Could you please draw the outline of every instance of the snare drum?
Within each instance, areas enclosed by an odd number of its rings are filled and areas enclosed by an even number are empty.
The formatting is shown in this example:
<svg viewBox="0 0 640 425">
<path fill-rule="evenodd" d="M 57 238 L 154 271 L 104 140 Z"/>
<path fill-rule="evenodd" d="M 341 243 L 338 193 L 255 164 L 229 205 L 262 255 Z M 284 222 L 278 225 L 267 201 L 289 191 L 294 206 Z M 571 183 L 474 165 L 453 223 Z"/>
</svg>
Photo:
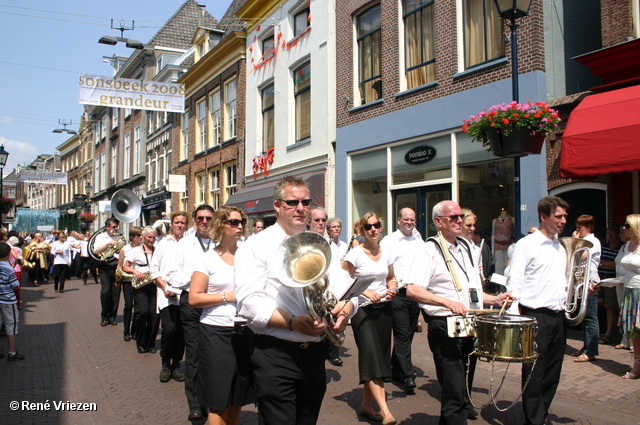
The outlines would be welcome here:
<svg viewBox="0 0 640 425">
<path fill-rule="evenodd" d="M 537 333 L 537 320 L 529 316 L 505 315 L 490 315 L 477 315 L 474 322 L 475 332 L 477 337 L 475 355 L 499 361 L 529 363 L 534 361 L 537 357 L 535 342 L 535 337 Z"/>
</svg>

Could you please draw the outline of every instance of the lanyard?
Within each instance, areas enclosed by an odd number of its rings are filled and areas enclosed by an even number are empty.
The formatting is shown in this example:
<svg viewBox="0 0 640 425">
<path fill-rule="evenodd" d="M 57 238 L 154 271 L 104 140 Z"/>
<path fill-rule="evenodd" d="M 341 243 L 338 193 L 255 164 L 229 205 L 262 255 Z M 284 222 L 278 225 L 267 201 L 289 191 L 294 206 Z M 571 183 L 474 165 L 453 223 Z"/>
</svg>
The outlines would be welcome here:
<svg viewBox="0 0 640 425">
<path fill-rule="evenodd" d="M 209 241 L 206 246 L 205 248 L 204 244 L 201 239 L 196 233 L 196 237 L 203 251 L 203 252 L 207 252 L 209 249 L 211 243 L 211 239 L 209 239 Z"/>
<path fill-rule="evenodd" d="M 451 252 L 450 248 L 448 246 L 447 248 L 452 255 L 453 258 L 456 262 L 465 275 L 466 279 L 467 277 L 467 282 L 470 282 L 468 275 L 465 269 L 464 264 L 466 264 L 464 258 L 464 253 L 462 253 L 462 246 L 459 246 L 459 250 L 458 250 L 462 255 L 463 265 L 459 261 L 457 257 L 457 253 Z"/>
<path fill-rule="evenodd" d="M 142 249 L 146 259 L 146 264 L 142 265 L 143 266 L 149 266 L 149 259 L 148 257 L 145 249 L 143 245 Z M 152 247 L 151 251 L 153 256 L 154 249 Z"/>
</svg>

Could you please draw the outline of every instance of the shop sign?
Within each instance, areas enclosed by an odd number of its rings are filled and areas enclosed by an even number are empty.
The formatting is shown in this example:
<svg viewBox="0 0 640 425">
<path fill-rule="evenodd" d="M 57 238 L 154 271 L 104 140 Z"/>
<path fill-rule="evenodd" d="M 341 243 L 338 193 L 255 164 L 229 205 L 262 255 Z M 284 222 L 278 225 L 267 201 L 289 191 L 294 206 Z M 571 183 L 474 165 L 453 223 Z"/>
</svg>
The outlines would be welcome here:
<svg viewBox="0 0 640 425">
<path fill-rule="evenodd" d="M 420 164 L 425 163 L 435 158 L 436 154 L 436 148 L 429 146 L 418 146 L 408 151 L 405 155 L 405 162 L 409 164 Z"/>
</svg>

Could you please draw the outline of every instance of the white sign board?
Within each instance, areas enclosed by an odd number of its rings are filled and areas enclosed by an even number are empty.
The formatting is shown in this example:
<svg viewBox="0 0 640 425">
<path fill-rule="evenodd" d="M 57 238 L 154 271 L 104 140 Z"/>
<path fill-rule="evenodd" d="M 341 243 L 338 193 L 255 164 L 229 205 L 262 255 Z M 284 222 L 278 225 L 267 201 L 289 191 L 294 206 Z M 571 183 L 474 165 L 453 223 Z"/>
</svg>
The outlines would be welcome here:
<svg viewBox="0 0 640 425">
<path fill-rule="evenodd" d="M 186 176 L 182 175 L 176 175 L 170 174 L 168 181 L 168 191 L 174 193 L 182 193 L 186 192 Z"/>
<path fill-rule="evenodd" d="M 20 173 L 20 181 L 24 183 L 39 183 L 57 185 L 67 185 L 67 172 L 51 172 L 32 170 L 22 170 Z"/>
<path fill-rule="evenodd" d="M 100 212 L 111 212 L 111 202 L 109 201 L 99 201 L 98 203 Z"/>
<path fill-rule="evenodd" d="M 79 103 L 93 105 L 112 107 L 184 113 L 185 84 L 155 82 L 157 81 L 130 79 L 92 75 L 80 74 L 79 81 Z"/>
<path fill-rule="evenodd" d="M 37 226 L 37 231 L 42 232 L 50 232 L 53 228 L 54 230 L 54 226 L 50 225 L 45 225 L 43 226 Z"/>
</svg>

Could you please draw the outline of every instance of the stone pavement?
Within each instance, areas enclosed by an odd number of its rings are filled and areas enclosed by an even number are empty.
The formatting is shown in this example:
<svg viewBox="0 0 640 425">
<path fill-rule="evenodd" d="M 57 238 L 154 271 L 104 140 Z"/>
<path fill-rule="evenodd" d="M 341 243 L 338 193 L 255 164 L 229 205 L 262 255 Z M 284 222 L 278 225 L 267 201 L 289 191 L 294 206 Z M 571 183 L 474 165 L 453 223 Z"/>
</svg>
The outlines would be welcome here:
<svg viewBox="0 0 640 425">
<path fill-rule="evenodd" d="M 121 315 L 116 326 L 99 327 L 99 284 L 84 286 L 80 280 L 67 281 L 64 295 L 55 293 L 51 283 L 37 288 L 22 286 L 23 302 L 17 349 L 26 355 L 26 360 L 8 363 L 5 359 L 0 360 L 0 424 L 190 424 L 183 384 L 172 381 L 162 384 L 158 379 L 161 364 L 159 354 L 137 354 L 134 341 L 124 343 L 122 336 Z M 620 377 L 630 369 L 632 359 L 628 351 L 601 345 L 601 352 L 596 363 L 574 363 L 572 356 L 566 355 L 560 387 L 551 408 L 552 423 L 575 424 L 640 424 L 640 417 L 636 409 L 640 399 L 640 380 L 625 380 Z M 386 385 L 391 410 L 401 425 L 437 424 L 439 412 L 439 389 L 425 333 L 417 334 L 414 343 L 414 362 L 418 371 L 416 395 L 408 396 L 393 384 Z M 344 367 L 333 367 L 327 363 L 328 386 L 318 424 L 359 424 L 374 423 L 358 417 L 357 412 L 362 396 L 362 386 L 358 385 L 357 352 L 352 336 L 349 332 L 343 349 Z M 521 404 L 517 403 L 507 412 L 499 412 L 491 403 L 489 388 L 496 392 L 504 375 L 505 381 L 496 399 L 500 408 L 506 407 L 519 396 L 520 364 L 495 363 L 493 373 L 491 363 L 481 361 L 477 370 L 472 397 L 481 412 L 479 419 L 469 424 L 523 424 Z M 73 403 L 95 403 L 95 409 L 88 411 L 56 410 L 53 403 L 68 402 Z M 240 424 L 257 424 L 256 409 L 252 406 L 243 408 Z M 580 333 L 571 331 L 567 355 L 581 347 Z M 6 338 L 0 337 L 0 345 L 6 354 Z M 11 410 L 11 401 L 19 402 L 19 410 Z M 26 407 L 25 402 L 44 404 Z"/>
</svg>

